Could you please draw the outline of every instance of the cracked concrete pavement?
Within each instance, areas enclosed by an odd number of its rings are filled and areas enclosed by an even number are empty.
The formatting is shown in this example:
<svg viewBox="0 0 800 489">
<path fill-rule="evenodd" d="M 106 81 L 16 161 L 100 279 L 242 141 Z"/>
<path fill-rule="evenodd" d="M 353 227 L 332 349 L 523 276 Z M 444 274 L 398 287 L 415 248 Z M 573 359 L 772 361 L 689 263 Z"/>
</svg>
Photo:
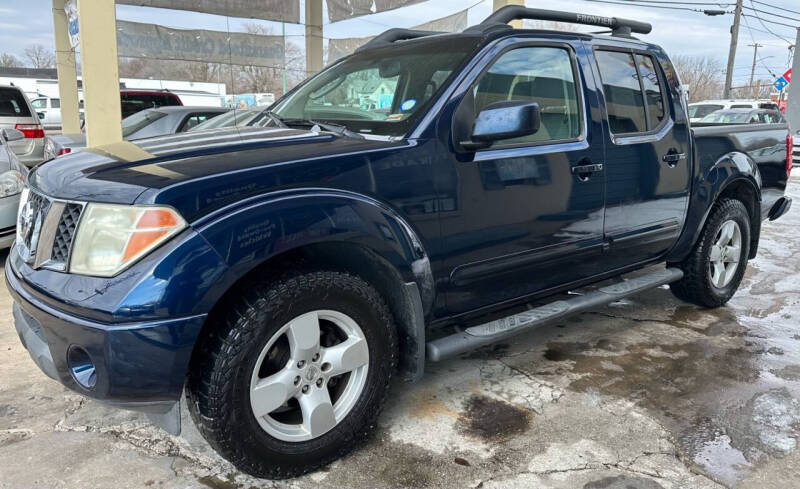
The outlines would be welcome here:
<svg viewBox="0 0 800 489">
<path fill-rule="evenodd" d="M 40 373 L 18 341 L 11 322 L 11 300 L 4 288 L 0 297 L 0 488 L 250 488 L 373 487 L 655 489 L 688 488 L 800 488 L 800 324 L 800 212 L 795 210 L 777 222 L 765 224 L 758 258 L 751 262 L 742 288 L 726 308 L 707 311 L 675 300 L 666 288 L 660 288 L 441 364 L 429 364 L 425 378 L 416 385 L 395 384 L 376 435 L 353 454 L 316 473 L 290 481 L 263 481 L 241 474 L 214 453 L 195 430 L 183 409 L 184 433 L 177 438 L 151 426 L 141 414 L 115 410 L 73 394 Z M 800 178 L 793 178 L 789 192 L 800 202 Z"/>
</svg>

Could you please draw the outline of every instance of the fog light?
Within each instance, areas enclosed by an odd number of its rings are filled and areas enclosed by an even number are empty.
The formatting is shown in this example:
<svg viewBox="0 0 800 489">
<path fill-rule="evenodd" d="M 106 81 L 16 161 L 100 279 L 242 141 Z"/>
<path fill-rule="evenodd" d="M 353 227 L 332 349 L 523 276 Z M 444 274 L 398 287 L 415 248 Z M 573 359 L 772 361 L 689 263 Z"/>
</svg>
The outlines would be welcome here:
<svg viewBox="0 0 800 489">
<path fill-rule="evenodd" d="M 67 356 L 67 363 L 73 378 L 79 385 L 86 389 L 92 389 L 96 383 L 96 369 L 89 355 L 83 348 L 74 345 L 70 347 Z"/>
</svg>

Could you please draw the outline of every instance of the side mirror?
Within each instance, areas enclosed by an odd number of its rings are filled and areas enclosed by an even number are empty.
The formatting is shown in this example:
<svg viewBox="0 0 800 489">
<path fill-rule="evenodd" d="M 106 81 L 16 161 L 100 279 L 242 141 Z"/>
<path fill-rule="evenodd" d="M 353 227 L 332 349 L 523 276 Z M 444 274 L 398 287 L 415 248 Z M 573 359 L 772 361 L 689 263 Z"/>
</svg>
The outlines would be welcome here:
<svg viewBox="0 0 800 489">
<path fill-rule="evenodd" d="M 6 128 L 2 130 L 2 138 L 7 142 L 11 142 L 20 140 L 24 139 L 24 135 L 20 130 Z"/>
<path fill-rule="evenodd" d="M 45 113 L 41 112 L 37 113 L 37 114 L 40 120 L 44 120 L 45 118 Z"/>
<path fill-rule="evenodd" d="M 492 103 L 484 108 L 478 115 L 474 123 L 470 141 L 462 141 L 461 146 L 468 150 L 474 150 L 488 147 L 494 142 L 500 140 L 526 136 L 534 134 L 539 131 L 541 120 L 540 109 L 538 103 L 525 101 L 516 101 L 512 100 Z"/>
</svg>

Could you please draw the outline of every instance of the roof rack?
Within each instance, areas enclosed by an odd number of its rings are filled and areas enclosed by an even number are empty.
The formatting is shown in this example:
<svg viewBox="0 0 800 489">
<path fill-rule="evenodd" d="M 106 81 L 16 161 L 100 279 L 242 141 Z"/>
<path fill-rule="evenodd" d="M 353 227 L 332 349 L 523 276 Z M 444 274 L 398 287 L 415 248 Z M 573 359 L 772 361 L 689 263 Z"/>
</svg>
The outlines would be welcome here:
<svg viewBox="0 0 800 489">
<path fill-rule="evenodd" d="M 391 44 L 396 41 L 407 40 L 438 34 L 442 34 L 442 32 L 427 31 L 398 28 L 392 28 L 375 37 L 367 43 L 355 50 L 356 53 L 364 50 Z"/>
<path fill-rule="evenodd" d="M 510 5 L 497 10 L 477 26 L 470 27 L 465 31 L 479 31 L 484 32 L 495 29 L 499 26 L 507 25 L 511 21 L 516 20 L 529 19 L 599 26 L 611 28 L 613 36 L 624 37 L 630 37 L 631 33 L 648 34 L 652 31 L 652 25 L 648 23 L 619 18 L 549 10 L 528 8 L 516 5 Z"/>
</svg>

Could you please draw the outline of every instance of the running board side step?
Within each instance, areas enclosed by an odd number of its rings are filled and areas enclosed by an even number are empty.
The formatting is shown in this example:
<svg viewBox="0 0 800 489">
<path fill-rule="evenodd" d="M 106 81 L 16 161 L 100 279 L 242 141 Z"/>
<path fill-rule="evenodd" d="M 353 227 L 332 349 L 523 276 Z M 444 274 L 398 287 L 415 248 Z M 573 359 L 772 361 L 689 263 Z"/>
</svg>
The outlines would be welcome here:
<svg viewBox="0 0 800 489">
<path fill-rule="evenodd" d="M 643 291 L 680 280 L 684 274 L 679 268 L 666 268 L 598 288 L 588 293 L 567 299 L 559 300 L 504 318 L 499 319 L 483 324 L 470 327 L 460 332 L 431 341 L 426 344 L 426 359 L 436 362 L 515 336 L 531 329 L 574 314 L 605 305 Z"/>
</svg>

